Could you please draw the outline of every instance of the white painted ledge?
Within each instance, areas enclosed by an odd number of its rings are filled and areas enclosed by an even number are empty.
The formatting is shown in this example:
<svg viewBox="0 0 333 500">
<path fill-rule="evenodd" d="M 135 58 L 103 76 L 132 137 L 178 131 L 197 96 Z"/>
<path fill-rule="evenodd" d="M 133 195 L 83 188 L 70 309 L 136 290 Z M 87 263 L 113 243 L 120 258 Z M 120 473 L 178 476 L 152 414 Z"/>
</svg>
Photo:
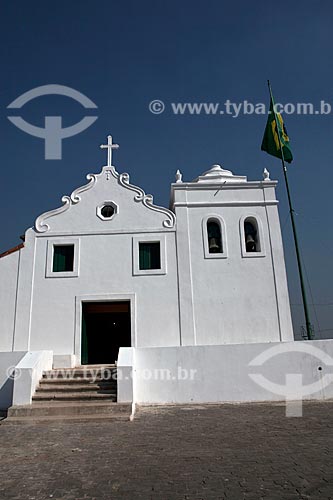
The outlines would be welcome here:
<svg viewBox="0 0 333 500">
<path fill-rule="evenodd" d="M 32 397 L 39 382 L 42 377 L 43 371 L 52 369 L 53 357 L 53 351 L 31 351 L 26 353 L 20 362 L 16 366 L 13 393 L 13 405 L 23 405 L 32 403 Z"/>
<path fill-rule="evenodd" d="M 134 404 L 134 397 L 133 374 L 132 376 L 134 361 L 134 348 L 120 347 L 117 364 L 117 401 L 123 403 L 130 403 Z"/>
</svg>

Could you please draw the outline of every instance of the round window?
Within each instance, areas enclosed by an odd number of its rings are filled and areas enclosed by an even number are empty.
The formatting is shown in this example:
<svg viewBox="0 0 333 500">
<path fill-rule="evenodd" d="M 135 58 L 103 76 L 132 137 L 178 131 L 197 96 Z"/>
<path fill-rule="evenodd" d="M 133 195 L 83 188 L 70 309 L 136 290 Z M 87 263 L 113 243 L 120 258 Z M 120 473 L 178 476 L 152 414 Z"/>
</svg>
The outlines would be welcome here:
<svg viewBox="0 0 333 500">
<path fill-rule="evenodd" d="M 110 218 L 114 215 L 115 211 L 114 207 L 111 205 L 104 205 L 101 209 L 101 215 L 105 218 Z"/>
</svg>

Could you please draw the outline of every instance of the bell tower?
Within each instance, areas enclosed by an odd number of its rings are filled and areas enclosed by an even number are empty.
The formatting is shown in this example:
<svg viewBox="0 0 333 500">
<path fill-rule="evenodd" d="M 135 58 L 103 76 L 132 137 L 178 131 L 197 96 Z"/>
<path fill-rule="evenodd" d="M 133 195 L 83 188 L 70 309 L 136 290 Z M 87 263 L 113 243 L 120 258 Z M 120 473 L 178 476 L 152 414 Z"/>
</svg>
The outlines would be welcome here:
<svg viewBox="0 0 333 500">
<path fill-rule="evenodd" d="M 213 166 L 191 182 L 183 182 L 181 174 L 177 172 L 177 182 L 171 185 L 171 208 L 176 214 L 177 225 L 176 242 L 177 246 L 180 306 L 181 339 L 182 345 L 196 345 L 288 341 L 293 340 L 293 336 L 283 248 L 275 189 L 278 181 L 271 181 L 266 169 L 262 181 L 248 181 L 247 177 L 236 175 L 218 165 Z"/>
</svg>

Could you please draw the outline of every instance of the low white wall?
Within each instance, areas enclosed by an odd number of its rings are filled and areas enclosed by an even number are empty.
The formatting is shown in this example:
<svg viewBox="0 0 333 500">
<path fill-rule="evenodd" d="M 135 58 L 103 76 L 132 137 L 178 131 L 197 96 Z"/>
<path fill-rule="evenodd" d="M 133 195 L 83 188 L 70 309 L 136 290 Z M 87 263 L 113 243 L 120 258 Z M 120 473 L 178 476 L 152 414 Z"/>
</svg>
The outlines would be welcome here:
<svg viewBox="0 0 333 500">
<path fill-rule="evenodd" d="M 135 368 L 134 373 L 135 397 L 137 404 L 242 402 L 284 400 L 286 392 L 286 377 L 297 375 L 302 377 L 302 399 L 327 399 L 333 397 L 333 339 L 323 341 L 291 342 L 278 343 L 201 346 L 154 348 L 135 348 Z M 288 387 L 287 391 L 295 396 L 295 388 Z M 257 363 L 252 363 L 260 354 L 262 358 L 257 359 Z"/>
<path fill-rule="evenodd" d="M 117 401 L 120 402 L 126 403 L 130 402 L 134 403 L 135 401 L 134 393 L 132 372 L 134 361 L 134 348 L 120 348 L 118 357 L 117 366 Z"/>
<path fill-rule="evenodd" d="M 24 356 L 27 353 L 23 351 L 18 351 L 14 352 L 0 352 L 0 410 L 6 410 L 12 405 L 13 395 L 13 387 L 14 381 L 12 377 L 14 371 L 16 366 Z"/>
<path fill-rule="evenodd" d="M 36 351 L 34 352 L 27 352 L 15 368 L 15 373 L 13 395 L 13 405 L 18 405 L 31 404 L 32 400 L 32 397 L 39 382 L 42 377 L 43 371 L 52 369 L 53 357 L 53 351 Z"/>
</svg>

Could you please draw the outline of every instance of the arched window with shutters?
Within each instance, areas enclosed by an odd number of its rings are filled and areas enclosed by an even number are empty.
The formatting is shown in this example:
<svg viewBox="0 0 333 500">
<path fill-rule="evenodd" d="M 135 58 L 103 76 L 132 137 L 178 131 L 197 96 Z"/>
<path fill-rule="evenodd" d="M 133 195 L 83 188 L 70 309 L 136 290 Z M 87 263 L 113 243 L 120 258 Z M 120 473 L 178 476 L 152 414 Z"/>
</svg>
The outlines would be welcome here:
<svg viewBox="0 0 333 500">
<path fill-rule="evenodd" d="M 226 241 L 224 221 L 220 217 L 216 216 L 211 216 L 205 218 L 202 223 L 203 234 L 204 250 L 205 258 L 226 258 Z"/>
</svg>

